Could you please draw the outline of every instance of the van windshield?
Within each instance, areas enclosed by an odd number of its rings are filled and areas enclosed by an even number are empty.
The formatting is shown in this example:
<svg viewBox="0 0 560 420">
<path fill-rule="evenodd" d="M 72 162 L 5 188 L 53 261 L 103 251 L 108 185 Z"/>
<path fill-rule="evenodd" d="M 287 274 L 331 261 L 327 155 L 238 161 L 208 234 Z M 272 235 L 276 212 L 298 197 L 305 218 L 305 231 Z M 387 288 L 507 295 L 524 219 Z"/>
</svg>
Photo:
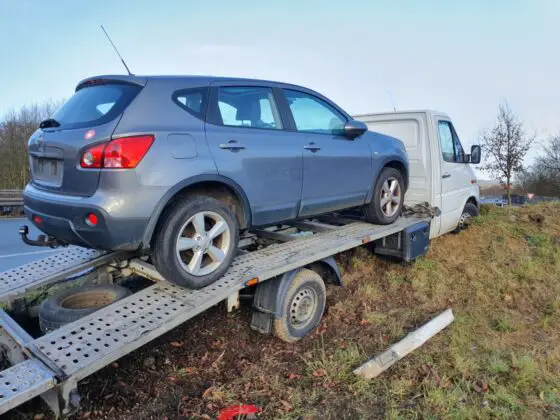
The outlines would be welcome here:
<svg viewBox="0 0 560 420">
<path fill-rule="evenodd" d="M 103 124 L 112 120 L 122 113 L 142 88 L 134 85 L 113 83 L 109 84 L 102 84 L 81 88 L 51 117 L 59 123 L 62 128 L 76 128 L 89 127 Z"/>
</svg>

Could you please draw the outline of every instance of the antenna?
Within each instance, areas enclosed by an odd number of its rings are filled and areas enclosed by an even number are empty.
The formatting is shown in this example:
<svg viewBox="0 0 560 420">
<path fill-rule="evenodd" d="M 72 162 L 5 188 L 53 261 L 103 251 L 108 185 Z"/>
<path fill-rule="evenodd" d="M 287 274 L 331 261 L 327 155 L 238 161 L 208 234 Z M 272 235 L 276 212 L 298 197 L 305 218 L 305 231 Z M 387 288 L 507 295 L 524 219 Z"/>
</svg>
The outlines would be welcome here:
<svg viewBox="0 0 560 420">
<path fill-rule="evenodd" d="M 120 54 L 118 50 L 108 34 L 103 26 L 104 25 L 100 25 L 101 28 L 110 43 L 117 54 L 128 73 L 128 75 L 132 75 L 132 74 L 124 60 Z"/>
<path fill-rule="evenodd" d="M 393 107 L 394 112 L 397 112 L 396 108 L 392 95 L 391 91 L 388 91 L 388 95 L 390 100 Z"/>
</svg>

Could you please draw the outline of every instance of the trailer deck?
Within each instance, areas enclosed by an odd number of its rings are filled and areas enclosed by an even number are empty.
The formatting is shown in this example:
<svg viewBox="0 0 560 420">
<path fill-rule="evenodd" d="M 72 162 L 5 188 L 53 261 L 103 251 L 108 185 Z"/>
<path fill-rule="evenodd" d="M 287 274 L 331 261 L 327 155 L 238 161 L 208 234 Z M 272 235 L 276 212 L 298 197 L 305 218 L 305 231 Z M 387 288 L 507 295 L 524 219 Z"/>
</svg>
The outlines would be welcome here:
<svg viewBox="0 0 560 420">
<path fill-rule="evenodd" d="M 121 252 L 106 253 L 78 248 L 70 248 L 36 262 L 0 274 L 0 300 L 10 301 L 35 288 L 55 283 L 67 277 L 92 268 L 111 267 L 115 270 L 136 274 L 152 280 L 154 284 L 126 298 L 38 338 L 33 339 L 4 312 L 0 318 L 0 342 L 13 366 L 0 373 L 0 414 L 38 395 L 42 395 L 56 414 L 67 414 L 76 409 L 79 401 L 76 389 L 77 382 L 222 301 L 234 296 L 249 283 L 256 284 L 352 248 L 389 236 L 417 223 L 430 220 L 422 217 L 403 218 L 391 225 L 380 226 L 354 221 L 336 226 L 322 223 L 299 223 L 298 229 L 309 229 L 317 233 L 295 239 L 281 233 L 262 231 L 262 237 L 283 241 L 238 256 L 224 276 L 216 282 L 199 290 L 190 290 L 164 280 L 156 270 L 143 259 Z"/>
</svg>

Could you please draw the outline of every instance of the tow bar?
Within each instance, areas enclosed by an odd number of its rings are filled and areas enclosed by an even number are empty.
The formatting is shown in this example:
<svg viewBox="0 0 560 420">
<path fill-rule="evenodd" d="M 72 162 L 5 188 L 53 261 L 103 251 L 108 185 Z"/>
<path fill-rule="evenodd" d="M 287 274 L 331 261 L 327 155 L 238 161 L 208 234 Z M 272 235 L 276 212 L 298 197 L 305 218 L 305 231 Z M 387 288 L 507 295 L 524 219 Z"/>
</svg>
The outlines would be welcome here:
<svg viewBox="0 0 560 420">
<path fill-rule="evenodd" d="M 56 238 L 42 234 L 38 235 L 37 239 L 33 240 L 28 237 L 29 229 L 27 225 L 20 226 L 19 231 L 18 231 L 24 243 L 28 245 L 46 247 L 57 248 L 61 246 L 67 248 L 68 244 Z"/>
</svg>

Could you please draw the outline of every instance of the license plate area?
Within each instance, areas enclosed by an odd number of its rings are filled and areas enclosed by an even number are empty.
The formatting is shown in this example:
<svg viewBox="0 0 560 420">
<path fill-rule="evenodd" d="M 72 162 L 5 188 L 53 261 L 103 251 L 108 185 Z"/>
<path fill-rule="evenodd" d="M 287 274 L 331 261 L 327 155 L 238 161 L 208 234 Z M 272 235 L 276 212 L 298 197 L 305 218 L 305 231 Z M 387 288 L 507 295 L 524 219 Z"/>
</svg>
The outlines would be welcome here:
<svg viewBox="0 0 560 420">
<path fill-rule="evenodd" d="M 32 168 L 33 178 L 35 182 L 49 186 L 58 187 L 62 186 L 63 168 L 63 161 L 56 159 L 40 157 L 32 157 Z"/>
</svg>

